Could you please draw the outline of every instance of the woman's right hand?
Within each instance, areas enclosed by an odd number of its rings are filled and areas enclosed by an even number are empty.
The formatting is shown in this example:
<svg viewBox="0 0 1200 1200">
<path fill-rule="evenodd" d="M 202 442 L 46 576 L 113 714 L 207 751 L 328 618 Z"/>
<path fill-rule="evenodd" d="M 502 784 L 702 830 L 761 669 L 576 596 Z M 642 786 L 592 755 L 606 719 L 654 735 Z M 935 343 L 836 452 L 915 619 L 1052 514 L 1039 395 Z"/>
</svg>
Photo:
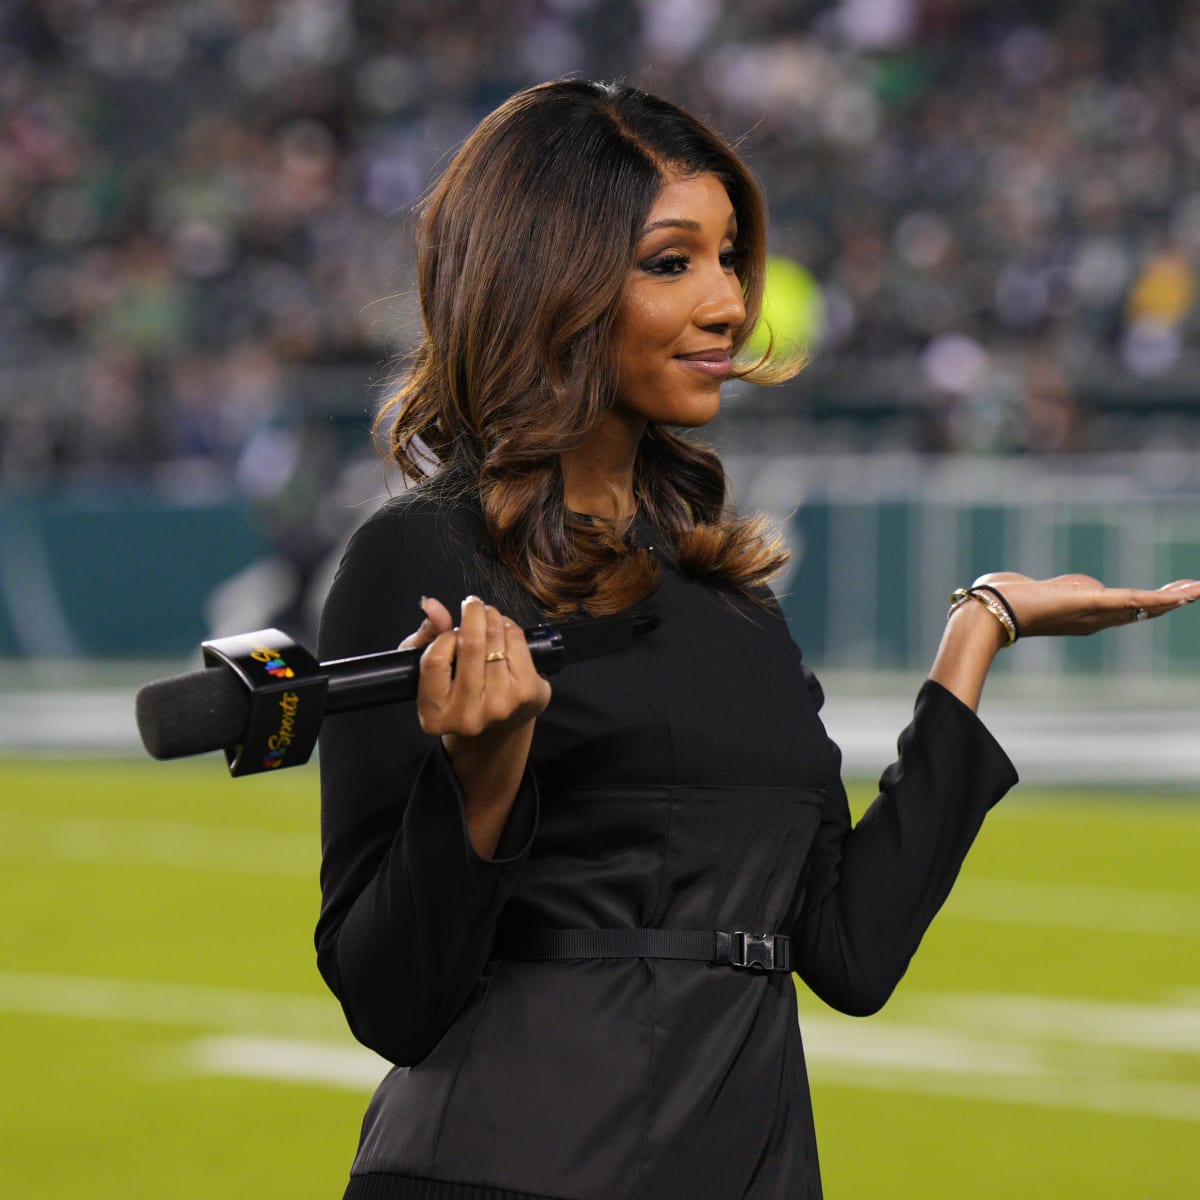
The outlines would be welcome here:
<svg viewBox="0 0 1200 1200">
<path fill-rule="evenodd" d="M 550 682 L 536 672 L 523 631 L 510 619 L 472 595 L 463 600 L 460 626 L 454 629 L 448 608 L 435 598 L 425 598 L 421 604 L 426 617 L 416 631 L 401 642 L 401 648 L 425 648 L 422 655 L 417 702 L 420 722 L 426 733 L 457 739 L 504 733 L 531 721 L 545 709 L 551 696 Z"/>
<path fill-rule="evenodd" d="M 440 736 L 463 795 L 469 831 L 475 851 L 485 858 L 493 854 L 524 774 L 536 717 L 547 707 L 552 692 L 548 681 L 536 672 L 523 630 L 493 607 L 470 595 L 463 601 L 459 628 L 453 628 L 451 614 L 440 601 L 428 597 L 421 602 L 426 617 L 419 628 L 401 643 L 401 648 L 423 648 L 417 700 L 419 721 L 427 733 Z"/>
</svg>

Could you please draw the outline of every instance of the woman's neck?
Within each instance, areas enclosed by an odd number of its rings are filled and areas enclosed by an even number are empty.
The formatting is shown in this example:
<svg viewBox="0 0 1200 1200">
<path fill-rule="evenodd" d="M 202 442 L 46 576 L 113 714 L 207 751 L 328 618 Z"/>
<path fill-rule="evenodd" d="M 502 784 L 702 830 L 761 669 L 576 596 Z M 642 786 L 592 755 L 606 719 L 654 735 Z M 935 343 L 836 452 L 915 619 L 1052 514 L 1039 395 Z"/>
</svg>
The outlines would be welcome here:
<svg viewBox="0 0 1200 1200">
<path fill-rule="evenodd" d="M 647 423 L 639 418 L 631 420 L 613 411 L 604 421 L 587 443 L 575 450 L 564 453 L 560 459 L 563 476 L 565 506 L 569 510 L 615 521 L 627 520 L 633 516 L 637 506 L 634 490 L 634 471 L 638 447 Z"/>
</svg>

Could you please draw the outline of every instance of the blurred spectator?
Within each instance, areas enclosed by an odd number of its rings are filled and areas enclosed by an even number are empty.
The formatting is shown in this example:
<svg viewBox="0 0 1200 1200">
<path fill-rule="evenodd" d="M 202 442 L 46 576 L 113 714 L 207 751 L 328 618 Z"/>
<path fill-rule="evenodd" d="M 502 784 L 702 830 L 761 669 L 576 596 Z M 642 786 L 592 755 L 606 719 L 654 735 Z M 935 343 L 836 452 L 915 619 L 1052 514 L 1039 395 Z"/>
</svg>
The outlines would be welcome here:
<svg viewBox="0 0 1200 1200">
<path fill-rule="evenodd" d="M 1071 381 L 1060 365 L 1050 356 L 1035 353 L 1029 361 L 1024 380 L 1023 404 L 1024 432 L 1024 447 L 1035 452 L 1076 452 L 1088 449 L 1090 432 L 1087 419 Z"/>
<path fill-rule="evenodd" d="M 743 143 L 772 203 L 774 249 L 806 274 L 806 328 L 820 315 L 812 369 L 785 394 L 803 398 L 838 376 L 847 395 L 865 370 L 911 418 L 914 385 L 931 446 L 943 450 L 1066 450 L 1106 444 L 1103 405 L 1112 389 L 1197 398 L 1200 368 L 1190 347 L 1200 244 L 1200 10 L 1179 0 L 1141 6 L 1045 0 L 981 6 L 962 0 L 768 0 L 749 6 L 709 0 L 438 0 L 14 0 L 0 10 L 0 468 L 5 482 L 44 482 L 71 471 L 159 474 L 162 462 L 203 462 L 212 485 L 234 486 L 245 442 L 273 416 L 300 421 L 294 371 L 319 365 L 355 367 L 348 392 L 326 397 L 330 412 L 362 409 L 361 375 L 404 353 L 414 334 L 404 216 L 450 150 L 482 114 L 515 88 L 565 72 L 628 77 L 702 112 Z M 745 395 L 735 407 L 748 420 L 780 403 Z"/>
</svg>

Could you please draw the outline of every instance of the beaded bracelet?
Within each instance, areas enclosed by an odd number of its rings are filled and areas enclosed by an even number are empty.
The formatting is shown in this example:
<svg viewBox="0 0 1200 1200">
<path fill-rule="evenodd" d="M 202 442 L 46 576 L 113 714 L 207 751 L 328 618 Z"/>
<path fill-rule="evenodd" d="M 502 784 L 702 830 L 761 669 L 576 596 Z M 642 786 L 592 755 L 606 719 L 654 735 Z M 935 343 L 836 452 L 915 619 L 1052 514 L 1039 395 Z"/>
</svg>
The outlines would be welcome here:
<svg viewBox="0 0 1200 1200">
<path fill-rule="evenodd" d="M 952 593 L 950 606 L 947 615 L 949 617 L 968 601 L 975 600 L 983 604 L 996 618 L 1004 628 L 1007 634 L 1006 647 L 1011 646 L 1017 640 L 1019 633 L 1015 615 L 1008 603 L 997 590 L 986 585 L 980 585 L 969 589 L 957 589 Z"/>
<path fill-rule="evenodd" d="M 969 590 L 973 593 L 981 591 L 986 592 L 993 596 L 1004 609 L 1012 623 L 1013 635 L 1012 641 L 1019 640 L 1022 635 L 1021 628 L 1013 608 L 1003 594 L 997 589 L 990 585 L 975 585 Z"/>
</svg>

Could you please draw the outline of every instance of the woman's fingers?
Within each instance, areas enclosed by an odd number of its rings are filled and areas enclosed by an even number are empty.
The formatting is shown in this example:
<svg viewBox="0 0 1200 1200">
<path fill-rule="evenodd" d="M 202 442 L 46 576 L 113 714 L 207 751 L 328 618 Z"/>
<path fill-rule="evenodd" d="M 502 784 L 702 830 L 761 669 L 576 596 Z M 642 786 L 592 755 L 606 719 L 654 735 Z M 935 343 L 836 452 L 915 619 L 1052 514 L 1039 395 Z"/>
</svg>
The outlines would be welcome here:
<svg viewBox="0 0 1200 1200">
<path fill-rule="evenodd" d="M 1200 583 L 1192 580 L 1179 580 L 1152 591 L 1142 590 L 1129 590 L 1123 606 L 1131 621 L 1137 621 L 1160 616 L 1200 599 Z"/>
<path fill-rule="evenodd" d="M 507 659 L 506 663 L 516 699 L 520 704 L 531 707 L 535 714 L 544 711 L 552 694 L 549 681 L 537 672 L 524 632 L 510 619 L 502 617 L 502 622 Z"/>
<path fill-rule="evenodd" d="M 1157 589 L 1109 588 L 1090 576 L 1075 574 L 1061 576 L 1046 580 L 1037 580 L 1011 573 L 994 573 L 979 579 L 1001 593 L 1013 608 L 1024 636 L 1053 635 L 1085 635 L 1106 628 L 1155 618 L 1200 599 L 1200 581 L 1178 580 Z"/>
<path fill-rule="evenodd" d="M 1160 589 L 1100 588 L 1089 599 L 1102 626 L 1139 621 L 1161 616 L 1194 601 L 1200 594 L 1200 589 L 1189 581 L 1178 581 L 1177 585 L 1167 585 Z"/>
<path fill-rule="evenodd" d="M 459 627 L 439 634 L 423 653 L 418 700 L 421 723 L 427 732 L 472 737 L 486 731 L 508 729 L 534 718 L 548 705 L 551 685 L 536 672 L 523 631 L 495 608 L 470 595 L 463 603 Z"/>
<path fill-rule="evenodd" d="M 1183 603 L 1189 603 L 1200 597 L 1200 581 L 1189 579 L 1181 579 L 1167 584 L 1158 590 L 1164 592 L 1178 593 Z"/>
<path fill-rule="evenodd" d="M 457 653 L 455 665 L 454 691 L 460 710 L 465 708 L 465 702 L 478 698 L 483 693 L 485 673 L 485 657 L 487 650 L 487 621 L 485 605 L 477 596 L 468 596 L 462 602 L 460 623 L 457 633 Z"/>
<path fill-rule="evenodd" d="M 462 603 L 462 623 L 458 629 L 451 628 L 439 633 L 422 653 L 417 698 L 419 719 L 426 732 L 438 734 L 450 731 L 466 731 L 460 729 L 464 676 L 476 682 L 466 684 L 478 688 L 478 678 L 481 674 L 483 605 L 477 598 L 468 596 Z M 440 623 L 440 614 L 435 614 L 428 619 Z M 448 611 L 439 605 L 448 620 Z"/>
<path fill-rule="evenodd" d="M 451 702 L 454 683 L 454 667 L 457 649 L 457 634 L 451 630 L 438 635 L 425 649 L 421 656 L 418 689 L 418 705 L 423 726 L 433 710 L 441 711 Z"/>
<path fill-rule="evenodd" d="M 493 606 L 485 605 L 485 625 L 486 631 L 484 665 L 490 669 L 485 671 L 484 686 L 489 689 L 497 685 L 506 685 L 509 677 L 505 632 L 501 614 Z"/>
<path fill-rule="evenodd" d="M 423 597 L 421 601 L 421 609 L 424 615 L 422 622 L 414 632 L 403 639 L 399 644 L 399 649 L 421 648 L 431 643 L 435 638 L 453 627 L 453 622 L 447 607 L 434 597 Z"/>
</svg>

